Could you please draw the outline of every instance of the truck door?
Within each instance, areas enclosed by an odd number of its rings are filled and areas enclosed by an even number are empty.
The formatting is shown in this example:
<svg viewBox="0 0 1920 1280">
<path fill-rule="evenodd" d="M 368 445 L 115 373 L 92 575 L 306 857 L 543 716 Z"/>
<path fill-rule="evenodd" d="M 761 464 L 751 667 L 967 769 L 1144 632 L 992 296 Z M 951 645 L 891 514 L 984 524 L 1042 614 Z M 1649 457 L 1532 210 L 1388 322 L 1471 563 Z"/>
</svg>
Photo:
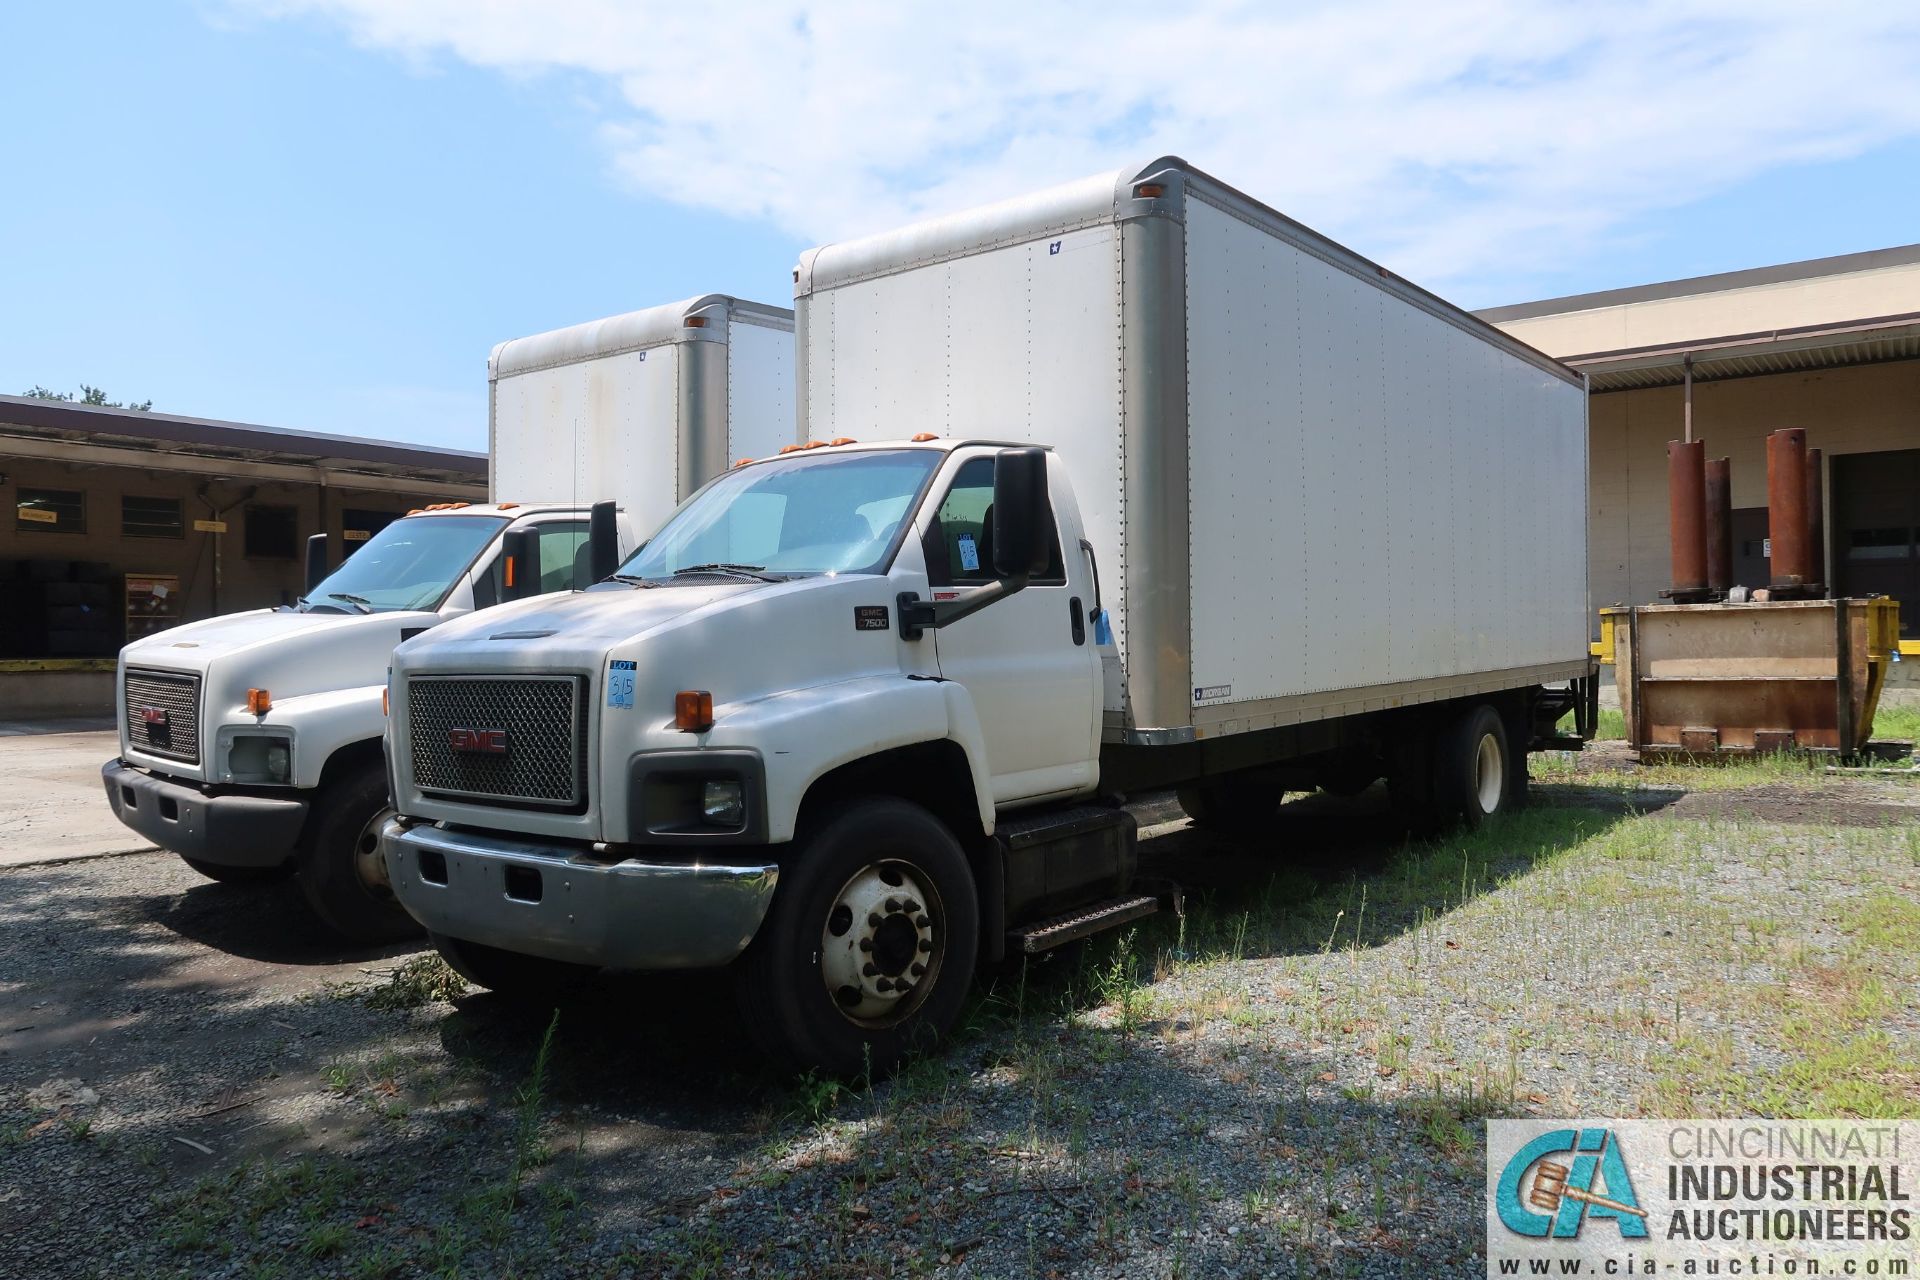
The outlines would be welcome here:
<svg viewBox="0 0 1920 1280">
<path fill-rule="evenodd" d="M 1100 666 L 1091 620 L 1092 589 L 1083 555 L 1063 559 L 1055 518 L 1049 567 L 1023 591 L 933 633 L 941 675 L 967 687 L 981 725 L 996 804 L 1090 790 L 1096 781 L 1100 711 Z M 994 461 L 989 455 L 964 460 L 922 528 L 930 587 L 935 597 L 992 582 L 992 513 Z"/>
</svg>

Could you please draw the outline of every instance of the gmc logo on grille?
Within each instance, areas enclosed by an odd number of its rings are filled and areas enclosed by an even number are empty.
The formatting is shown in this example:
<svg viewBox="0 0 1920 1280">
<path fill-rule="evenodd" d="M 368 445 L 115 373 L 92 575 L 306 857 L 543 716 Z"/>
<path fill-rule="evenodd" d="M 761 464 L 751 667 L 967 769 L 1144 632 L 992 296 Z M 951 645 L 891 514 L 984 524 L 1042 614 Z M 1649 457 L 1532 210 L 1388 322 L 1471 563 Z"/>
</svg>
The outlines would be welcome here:
<svg viewBox="0 0 1920 1280">
<path fill-rule="evenodd" d="M 148 726 L 159 728 L 165 728 L 169 723 L 169 714 L 166 708 L 155 706 L 143 706 L 138 709 L 139 718 Z"/>
<path fill-rule="evenodd" d="M 488 754 L 505 754 L 508 750 L 508 738 L 504 729 L 486 729 L 454 728 L 449 731 L 449 744 L 454 752 Z"/>
</svg>

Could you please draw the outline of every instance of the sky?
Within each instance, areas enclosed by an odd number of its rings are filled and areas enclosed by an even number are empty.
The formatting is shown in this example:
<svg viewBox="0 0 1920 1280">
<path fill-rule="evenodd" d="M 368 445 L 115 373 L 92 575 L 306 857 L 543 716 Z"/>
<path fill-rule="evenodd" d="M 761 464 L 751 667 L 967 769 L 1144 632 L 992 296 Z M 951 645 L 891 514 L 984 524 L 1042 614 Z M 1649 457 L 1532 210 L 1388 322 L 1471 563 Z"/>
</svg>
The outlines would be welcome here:
<svg viewBox="0 0 1920 1280">
<path fill-rule="evenodd" d="M 1334 3 L 911 3 L 905 0 L 691 6 L 628 0 L 69 0 L 0 5 L 0 391 L 91 386 L 169 412 L 472 449 L 486 447 L 486 352 L 501 340 L 712 291 L 788 305 L 791 267 L 802 249 L 1173 153 L 1466 307 L 1482 307 L 1916 242 L 1920 227 L 1920 5 L 1719 0 L 1563 4 L 1540 0 L 1346 0 Z"/>
</svg>

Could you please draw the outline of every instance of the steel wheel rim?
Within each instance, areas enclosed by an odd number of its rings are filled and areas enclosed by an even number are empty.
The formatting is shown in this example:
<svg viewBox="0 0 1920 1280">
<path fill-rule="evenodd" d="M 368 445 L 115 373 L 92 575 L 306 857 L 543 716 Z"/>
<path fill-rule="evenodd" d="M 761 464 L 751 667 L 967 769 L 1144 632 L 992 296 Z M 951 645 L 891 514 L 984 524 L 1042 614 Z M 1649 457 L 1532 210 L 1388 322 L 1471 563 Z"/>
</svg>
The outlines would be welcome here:
<svg viewBox="0 0 1920 1280">
<path fill-rule="evenodd" d="M 829 904 L 820 934 L 820 973 L 829 1000 L 845 1019 L 866 1028 L 887 1028 L 907 1020 L 922 1006 L 938 978 L 946 931 L 943 906 L 926 873 L 904 861 L 888 859 L 865 865 L 845 882 Z"/>
<path fill-rule="evenodd" d="M 382 807 L 361 829 L 356 835 L 353 848 L 354 867 L 357 878 L 364 889 L 375 897 L 391 900 L 392 892 L 389 877 L 379 846 L 379 833 L 386 821 L 396 814 L 392 807 Z"/>
<path fill-rule="evenodd" d="M 1475 755 L 1475 774 L 1476 796 L 1482 815 L 1491 815 L 1499 809 L 1505 785 L 1505 763 L 1499 742 L 1491 732 L 1480 736 Z"/>
</svg>

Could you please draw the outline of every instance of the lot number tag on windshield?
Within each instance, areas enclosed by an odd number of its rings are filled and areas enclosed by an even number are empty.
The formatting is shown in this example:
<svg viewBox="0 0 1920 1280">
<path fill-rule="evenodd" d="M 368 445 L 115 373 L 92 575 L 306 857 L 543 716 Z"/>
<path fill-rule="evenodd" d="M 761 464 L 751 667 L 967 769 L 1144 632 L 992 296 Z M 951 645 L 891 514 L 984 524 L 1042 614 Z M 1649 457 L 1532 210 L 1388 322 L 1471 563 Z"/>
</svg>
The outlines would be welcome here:
<svg viewBox="0 0 1920 1280">
<path fill-rule="evenodd" d="M 629 709 L 633 708 L 636 677 L 636 662 L 632 660 L 610 660 L 607 683 L 607 706 L 611 709 Z"/>
</svg>

